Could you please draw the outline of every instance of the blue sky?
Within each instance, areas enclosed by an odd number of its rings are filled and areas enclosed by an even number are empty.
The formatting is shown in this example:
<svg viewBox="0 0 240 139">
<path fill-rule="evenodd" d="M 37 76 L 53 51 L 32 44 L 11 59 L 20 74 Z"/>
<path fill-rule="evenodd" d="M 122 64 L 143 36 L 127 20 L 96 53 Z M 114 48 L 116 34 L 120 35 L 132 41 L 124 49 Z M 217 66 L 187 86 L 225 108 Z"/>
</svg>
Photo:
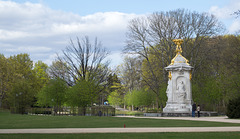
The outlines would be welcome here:
<svg viewBox="0 0 240 139">
<path fill-rule="evenodd" d="M 166 11 L 181 8 L 185 8 L 201 12 L 206 12 L 214 5 L 221 7 L 231 2 L 232 1 L 226 0 L 28 0 L 28 2 L 36 3 L 40 3 L 45 5 L 55 10 L 60 10 L 68 12 L 72 12 L 78 14 L 82 16 L 90 14 L 93 14 L 97 12 L 107 12 L 111 11 L 112 12 L 114 11 L 128 13 L 143 14 L 150 13 L 158 11 Z M 12 0 L 19 3 L 23 3 L 27 1 L 25 0 Z"/>
<path fill-rule="evenodd" d="M 26 1 L 34 3 L 40 3 L 49 7 L 52 9 L 56 10 L 60 10 L 68 12 L 72 12 L 80 15 L 83 16 L 96 13 L 97 12 L 121 12 L 126 13 L 145 14 L 154 12 L 159 11 L 167 11 L 180 8 L 186 8 L 195 11 L 204 12 L 208 12 L 211 7 L 214 6 L 224 7 L 224 5 L 226 5 L 232 2 L 234 3 L 234 1 L 228 0 L 12 0 L 18 3 L 25 3 Z"/>
<path fill-rule="evenodd" d="M 34 61 L 41 60 L 50 65 L 55 58 L 57 53 L 60 53 L 69 43 L 69 39 L 77 36 L 82 37 L 86 35 L 93 39 L 96 37 L 102 42 L 104 47 L 111 51 L 110 59 L 112 59 L 112 66 L 116 66 L 121 63 L 124 56 L 121 55 L 121 51 L 125 45 L 125 34 L 127 30 L 128 21 L 139 16 L 150 14 L 154 12 L 174 10 L 180 8 L 184 8 L 193 11 L 210 13 L 216 16 L 227 27 L 227 33 L 234 33 L 240 29 L 240 19 L 236 19 L 232 14 L 236 10 L 240 9 L 240 0 L 11 0 L 0 0 L 0 52 L 7 56 L 23 53 L 28 53 Z"/>
</svg>

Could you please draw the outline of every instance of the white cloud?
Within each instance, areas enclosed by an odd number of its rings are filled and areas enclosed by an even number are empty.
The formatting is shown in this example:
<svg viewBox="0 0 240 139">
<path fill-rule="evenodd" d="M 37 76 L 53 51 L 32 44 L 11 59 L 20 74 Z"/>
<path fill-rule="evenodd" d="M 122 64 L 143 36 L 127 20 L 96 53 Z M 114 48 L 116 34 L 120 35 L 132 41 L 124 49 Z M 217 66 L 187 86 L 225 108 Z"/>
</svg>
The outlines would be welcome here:
<svg viewBox="0 0 240 139">
<path fill-rule="evenodd" d="M 14 2 L 8 1 L 0 1 L 0 37 L 1 43 L 0 47 L 1 51 L 4 55 L 8 55 L 17 54 L 21 52 L 26 52 L 30 54 L 34 61 L 40 60 L 48 62 L 48 65 L 52 61 L 55 54 L 59 52 L 67 46 L 70 38 L 81 37 L 87 35 L 91 38 L 99 37 L 98 38 L 108 50 L 120 53 L 121 50 L 124 45 L 126 28 L 129 20 L 137 16 L 138 15 L 132 14 L 127 14 L 118 12 L 114 12 L 96 13 L 91 15 L 83 16 L 67 12 L 53 10 L 41 4 L 35 4 L 27 2 L 22 4 Z M 113 60 L 114 64 L 118 64 L 114 61 L 118 61 L 119 60 Z M 120 57 L 118 56 L 112 57 L 112 59 Z"/>
<path fill-rule="evenodd" d="M 210 8 L 209 12 L 216 16 L 216 17 L 220 19 L 224 19 L 231 18 L 232 15 L 230 15 L 234 12 L 230 9 L 228 8 L 230 7 L 226 7 L 220 8 L 218 6 L 214 6 Z"/>
<path fill-rule="evenodd" d="M 6 52 L 10 52 L 25 53 L 38 53 L 40 51 L 43 53 L 49 52 L 53 49 L 46 47 L 36 47 L 32 46 L 34 47 L 28 46 L 24 46 L 26 47 L 20 47 L 16 48 L 16 47 L 8 49 L 6 49 Z"/>
<path fill-rule="evenodd" d="M 229 28 L 229 32 L 234 33 L 235 33 L 235 32 L 240 30 L 240 21 L 238 20 L 234 20 L 230 27 Z"/>
<path fill-rule="evenodd" d="M 238 20 L 232 20 L 237 17 L 235 16 L 237 15 L 232 14 L 235 12 L 239 10 L 240 10 L 240 1 L 238 0 L 230 0 L 228 4 L 227 4 L 222 7 L 216 6 L 212 6 L 209 11 L 211 13 L 217 17 L 219 19 L 225 21 L 228 27 L 228 32 L 230 33 L 234 33 L 240 29 L 239 26 L 240 22 L 239 18 Z"/>
<path fill-rule="evenodd" d="M 109 55 L 109 59 L 113 62 L 115 62 L 121 64 L 124 59 L 124 56 L 121 52 L 117 51 L 113 51 L 115 52 L 111 52 Z M 113 68 L 116 68 L 117 65 L 113 65 L 112 69 Z"/>
<path fill-rule="evenodd" d="M 29 36 L 29 34 L 25 32 L 19 31 L 5 30 L 1 30 L 0 28 L 0 36 L 1 40 L 10 40 L 19 38 L 23 38 Z"/>
<path fill-rule="evenodd" d="M 57 54 L 55 53 L 47 56 L 50 58 L 43 60 L 44 64 L 45 63 L 49 65 L 51 65 L 53 61 L 57 58 Z M 43 54 L 43 56 L 44 56 L 44 55 Z"/>
<path fill-rule="evenodd" d="M 223 7 L 216 6 L 212 6 L 209 11 L 210 13 L 214 14 L 217 18 L 222 19 L 226 19 L 231 18 L 233 17 L 233 13 L 240 9 L 240 1 L 238 0 L 230 0 L 228 4 L 227 4 Z"/>
</svg>

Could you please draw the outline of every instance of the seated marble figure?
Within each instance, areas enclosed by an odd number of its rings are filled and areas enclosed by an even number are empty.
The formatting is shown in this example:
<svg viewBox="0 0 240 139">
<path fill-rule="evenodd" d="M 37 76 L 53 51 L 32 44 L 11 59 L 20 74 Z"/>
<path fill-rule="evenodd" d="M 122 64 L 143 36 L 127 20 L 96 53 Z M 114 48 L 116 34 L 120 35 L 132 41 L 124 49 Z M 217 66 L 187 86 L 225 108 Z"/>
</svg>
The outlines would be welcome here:
<svg viewBox="0 0 240 139">
<path fill-rule="evenodd" d="M 185 86 L 183 81 L 180 81 L 177 86 L 177 91 L 178 99 L 181 103 L 182 102 L 185 100 L 186 95 L 186 91 Z"/>
</svg>

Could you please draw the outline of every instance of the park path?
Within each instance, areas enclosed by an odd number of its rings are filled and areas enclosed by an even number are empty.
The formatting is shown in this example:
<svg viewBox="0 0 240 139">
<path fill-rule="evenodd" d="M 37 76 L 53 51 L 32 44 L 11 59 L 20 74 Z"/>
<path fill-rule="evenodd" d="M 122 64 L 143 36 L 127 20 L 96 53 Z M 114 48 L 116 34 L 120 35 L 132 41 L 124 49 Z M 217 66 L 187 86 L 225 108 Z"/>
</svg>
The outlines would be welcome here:
<svg viewBox="0 0 240 139">
<path fill-rule="evenodd" d="M 143 133 L 164 132 L 240 132 L 240 126 L 238 127 L 167 127 L 161 128 L 163 127 L 157 128 L 107 128 L 61 128 L 41 129 L 0 129 L 0 134 L 5 134 L 34 133 L 46 134 L 53 133 L 59 134 L 64 133 Z M 142 117 L 128 116 L 126 117 L 137 118 L 142 118 L 163 119 L 172 119 L 183 120 L 204 121 L 220 122 L 235 123 L 240 123 L 240 120 L 234 119 L 229 119 L 226 117 L 202 117 L 198 118 L 186 117 Z M 118 117 L 124 117 L 122 116 L 115 116 Z"/>
<path fill-rule="evenodd" d="M 52 133 L 59 134 L 64 133 L 62 134 L 75 133 L 144 133 L 163 132 L 240 132 L 240 127 L 170 127 L 166 128 L 69 128 L 49 129 L 0 129 L 0 134 L 17 134 L 22 133 L 20 134 L 29 133 L 34 133 L 47 134 Z"/>
<path fill-rule="evenodd" d="M 199 121 L 205 121 L 218 122 L 233 123 L 240 123 L 240 119 L 230 119 L 226 116 L 210 117 L 199 117 L 201 118 L 193 117 L 147 117 L 131 116 L 114 116 L 117 117 L 122 117 L 137 118 L 142 118 L 157 119 L 168 119 L 183 120 Z"/>
</svg>

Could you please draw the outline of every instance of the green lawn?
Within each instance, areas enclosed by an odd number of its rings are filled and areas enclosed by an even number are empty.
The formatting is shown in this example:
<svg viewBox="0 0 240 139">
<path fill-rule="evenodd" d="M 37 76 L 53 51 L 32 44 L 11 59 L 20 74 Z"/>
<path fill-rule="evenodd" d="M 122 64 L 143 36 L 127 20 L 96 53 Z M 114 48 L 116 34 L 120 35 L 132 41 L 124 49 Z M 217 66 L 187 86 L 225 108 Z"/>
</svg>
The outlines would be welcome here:
<svg viewBox="0 0 240 139">
<path fill-rule="evenodd" d="M 106 134 L 102 133 L 96 134 L 0 134 L 0 138 L 3 139 L 56 139 L 54 138 L 61 139 L 109 139 L 216 139 L 214 138 L 221 139 L 238 139 L 240 136 L 240 132 L 212 132 L 208 133 L 113 133 L 115 134 L 110 133 Z"/>
<path fill-rule="evenodd" d="M 229 123 L 211 122 L 197 121 L 175 120 L 153 119 L 141 119 L 127 118 L 111 117 L 79 116 L 45 116 L 29 115 L 25 115 L 11 114 L 7 112 L 0 112 L 0 129 L 16 129 L 20 128 L 24 129 L 29 128 L 94 128 L 117 127 L 123 127 L 125 123 L 126 127 L 208 127 L 231 126 L 240 126 L 240 124 Z"/>
</svg>

